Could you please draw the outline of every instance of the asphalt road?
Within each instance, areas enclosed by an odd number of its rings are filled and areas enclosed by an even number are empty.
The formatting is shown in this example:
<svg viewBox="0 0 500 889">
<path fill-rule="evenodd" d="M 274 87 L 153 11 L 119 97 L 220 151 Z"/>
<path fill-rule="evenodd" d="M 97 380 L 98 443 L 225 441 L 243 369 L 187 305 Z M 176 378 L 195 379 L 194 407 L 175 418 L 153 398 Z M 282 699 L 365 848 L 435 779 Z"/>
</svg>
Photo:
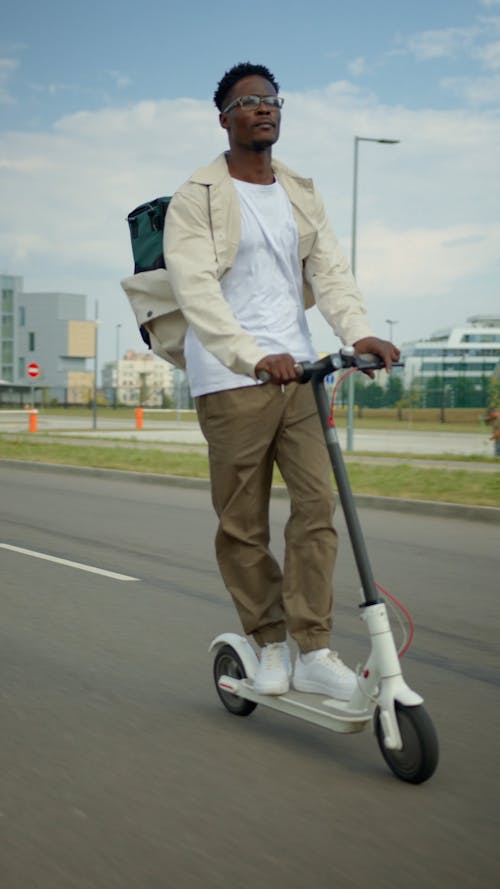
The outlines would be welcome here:
<svg viewBox="0 0 500 889">
<path fill-rule="evenodd" d="M 8 889 L 301 889 L 450 887 L 480 889 L 498 884 L 500 859 L 498 837 L 499 813 L 498 528 L 480 523 L 365 510 L 361 514 L 378 581 L 399 597 L 414 616 L 417 637 L 404 661 L 405 679 L 424 697 L 440 736 L 442 762 L 428 783 L 416 787 L 398 781 L 386 767 L 371 732 L 350 736 L 331 733 L 260 707 L 247 720 L 231 716 L 220 705 L 211 681 L 210 639 L 220 632 L 239 628 L 218 576 L 212 553 L 215 523 L 206 492 L 0 467 L 0 562 L 1 566 L 0 685 L 0 887 Z M 357 582 L 343 524 L 339 517 L 341 547 L 338 567 L 335 645 L 351 665 L 363 659 L 366 643 L 357 608 Z M 273 535 L 279 553 L 287 503 L 277 500 L 273 506 Z M 19 548 L 80 564 L 95 571 L 22 553 Z"/>
</svg>

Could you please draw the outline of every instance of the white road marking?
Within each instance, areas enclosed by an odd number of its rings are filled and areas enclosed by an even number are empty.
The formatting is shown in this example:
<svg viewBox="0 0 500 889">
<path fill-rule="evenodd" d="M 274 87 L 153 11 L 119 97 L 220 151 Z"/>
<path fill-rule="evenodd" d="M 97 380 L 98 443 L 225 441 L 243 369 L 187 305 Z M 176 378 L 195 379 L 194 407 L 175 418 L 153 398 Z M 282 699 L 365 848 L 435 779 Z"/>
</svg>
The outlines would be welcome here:
<svg viewBox="0 0 500 889">
<path fill-rule="evenodd" d="M 0 543 L 0 548 L 21 554 L 63 565 L 114 579 L 122 581 L 138 581 L 141 579 L 134 577 L 109 571 L 81 563 L 72 561 L 31 550 L 2 543 Z"/>
</svg>

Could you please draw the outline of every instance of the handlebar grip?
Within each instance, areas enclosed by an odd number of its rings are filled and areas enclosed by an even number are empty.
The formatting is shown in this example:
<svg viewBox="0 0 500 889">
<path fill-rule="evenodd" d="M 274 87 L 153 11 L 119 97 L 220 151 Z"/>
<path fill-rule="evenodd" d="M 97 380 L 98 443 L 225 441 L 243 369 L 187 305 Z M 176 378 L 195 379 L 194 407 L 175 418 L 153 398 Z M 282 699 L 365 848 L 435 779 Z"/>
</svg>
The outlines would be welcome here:
<svg viewBox="0 0 500 889">
<path fill-rule="evenodd" d="M 257 375 L 257 378 L 263 383 L 269 383 L 271 379 L 271 375 L 266 371 L 264 370 L 260 370 Z"/>
<path fill-rule="evenodd" d="M 357 367 L 361 369 L 368 367 L 372 369 L 382 368 L 384 367 L 384 363 L 383 359 L 379 356 L 371 353 L 364 353 L 355 356 L 354 360 Z"/>
<path fill-rule="evenodd" d="M 354 359 L 355 365 L 360 370 L 368 369 L 373 370 L 383 369 L 385 365 L 383 359 L 377 355 L 369 353 L 363 353 L 365 354 L 356 355 Z M 392 367 L 399 367 L 404 366 L 403 361 L 392 361 Z"/>
<path fill-rule="evenodd" d="M 272 378 L 271 374 L 265 370 L 260 370 L 257 374 L 257 378 L 263 383 L 269 383 Z M 304 370 L 302 363 L 296 363 L 294 366 L 298 372 L 300 377 L 302 377 Z M 300 379 L 297 381 L 300 382 Z"/>
</svg>

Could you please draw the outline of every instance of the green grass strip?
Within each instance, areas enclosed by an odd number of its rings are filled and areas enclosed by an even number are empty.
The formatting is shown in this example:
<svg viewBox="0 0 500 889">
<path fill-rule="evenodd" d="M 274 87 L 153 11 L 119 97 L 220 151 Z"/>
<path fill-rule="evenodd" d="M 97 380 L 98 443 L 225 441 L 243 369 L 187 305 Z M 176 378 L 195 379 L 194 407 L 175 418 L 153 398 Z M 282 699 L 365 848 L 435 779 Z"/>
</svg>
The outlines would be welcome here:
<svg viewBox="0 0 500 889">
<path fill-rule="evenodd" d="M 420 467 L 404 462 L 388 466 L 353 462 L 348 463 L 348 471 L 353 491 L 359 493 L 410 499 L 417 499 L 500 507 L 500 474 L 474 471 Z M 8 436 L 0 438 L 0 458 L 124 470 L 135 472 L 155 473 L 208 479 L 208 461 L 205 454 L 189 453 L 181 450 L 173 452 L 153 448 L 145 449 L 102 447 L 95 445 L 81 445 L 66 443 L 48 443 L 34 442 Z M 275 483 L 283 483 L 280 474 L 276 472 Z"/>
</svg>

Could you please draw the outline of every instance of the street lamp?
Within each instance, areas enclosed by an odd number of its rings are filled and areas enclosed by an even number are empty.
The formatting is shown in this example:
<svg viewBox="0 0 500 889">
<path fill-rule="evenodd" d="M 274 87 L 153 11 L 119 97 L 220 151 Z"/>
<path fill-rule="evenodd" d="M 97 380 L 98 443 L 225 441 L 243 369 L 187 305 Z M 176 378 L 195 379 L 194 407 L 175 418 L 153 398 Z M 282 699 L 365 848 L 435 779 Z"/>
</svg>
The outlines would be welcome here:
<svg viewBox="0 0 500 889">
<path fill-rule="evenodd" d="M 351 267 L 353 275 L 356 276 L 356 245 L 357 223 L 357 191 L 358 169 L 358 150 L 359 142 L 373 142 L 381 144 L 399 144 L 400 140 L 354 136 L 354 161 L 353 184 L 352 225 L 351 254 Z M 347 450 L 353 450 L 354 401 L 354 374 L 351 374 L 348 379 L 348 413 L 347 436 Z"/>
<path fill-rule="evenodd" d="M 388 319 L 386 319 L 386 323 L 388 324 L 389 328 L 389 341 L 392 342 L 393 340 L 393 328 L 398 322 L 399 321 Z"/>
<path fill-rule="evenodd" d="M 93 430 L 97 429 L 97 410 L 98 388 L 98 339 L 99 317 L 99 305 L 96 299 L 95 306 L 95 328 L 94 351 L 94 375 L 93 398 L 93 407 L 92 411 L 93 415 Z"/>
<path fill-rule="evenodd" d="M 120 349 L 119 345 L 120 339 L 120 329 L 122 325 L 120 322 L 116 326 L 116 373 L 114 395 L 114 408 L 116 409 L 118 405 L 119 376 L 119 355 Z"/>
</svg>

